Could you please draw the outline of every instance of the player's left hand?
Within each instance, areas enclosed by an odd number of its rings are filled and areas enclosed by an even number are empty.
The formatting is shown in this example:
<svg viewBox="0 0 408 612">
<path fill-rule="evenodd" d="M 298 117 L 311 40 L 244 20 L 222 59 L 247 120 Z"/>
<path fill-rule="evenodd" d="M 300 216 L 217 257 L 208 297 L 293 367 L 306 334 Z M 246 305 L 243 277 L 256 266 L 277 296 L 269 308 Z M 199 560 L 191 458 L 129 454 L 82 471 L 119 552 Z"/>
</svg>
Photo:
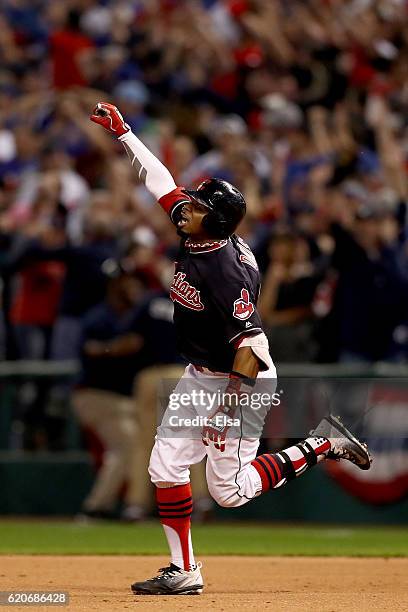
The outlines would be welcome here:
<svg viewBox="0 0 408 612">
<path fill-rule="evenodd" d="M 94 108 L 93 113 L 90 117 L 91 121 L 102 126 L 111 133 L 117 136 L 121 136 L 130 131 L 130 126 L 126 124 L 118 108 L 110 103 L 99 102 Z"/>
<path fill-rule="evenodd" d="M 215 448 L 223 452 L 225 451 L 227 431 L 229 430 L 231 420 L 235 411 L 229 407 L 223 406 L 219 406 L 213 415 L 208 418 L 207 422 L 202 431 L 202 440 L 205 446 L 209 446 L 210 443 L 213 443 Z"/>
</svg>

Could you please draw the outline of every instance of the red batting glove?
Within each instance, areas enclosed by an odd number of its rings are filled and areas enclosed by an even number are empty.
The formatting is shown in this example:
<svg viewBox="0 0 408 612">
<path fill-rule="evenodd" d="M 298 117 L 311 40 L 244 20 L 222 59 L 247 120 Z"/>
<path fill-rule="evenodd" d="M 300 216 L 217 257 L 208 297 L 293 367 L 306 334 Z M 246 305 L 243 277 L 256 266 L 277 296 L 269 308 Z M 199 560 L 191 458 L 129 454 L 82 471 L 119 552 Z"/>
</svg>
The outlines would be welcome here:
<svg viewBox="0 0 408 612">
<path fill-rule="evenodd" d="M 227 432 L 230 426 L 230 419 L 232 419 L 235 410 L 225 406 L 219 406 L 213 415 L 208 420 L 202 431 L 202 440 L 205 446 L 209 446 L 210 442 L 214 443 L 214 447 L 222 452 L 226 451 L 225 450 Z"/>
<path fill-rule="evenodd" d="M 120 112 L 117 107 L 109 103 L 99 102 L 94 109 L 93 113 L 90 117 L 90 120 L 102 126 L 111 133 L 117 136 L 121 136 L 130 131 L 130 126 L 126 124 Z"/>
</svg>

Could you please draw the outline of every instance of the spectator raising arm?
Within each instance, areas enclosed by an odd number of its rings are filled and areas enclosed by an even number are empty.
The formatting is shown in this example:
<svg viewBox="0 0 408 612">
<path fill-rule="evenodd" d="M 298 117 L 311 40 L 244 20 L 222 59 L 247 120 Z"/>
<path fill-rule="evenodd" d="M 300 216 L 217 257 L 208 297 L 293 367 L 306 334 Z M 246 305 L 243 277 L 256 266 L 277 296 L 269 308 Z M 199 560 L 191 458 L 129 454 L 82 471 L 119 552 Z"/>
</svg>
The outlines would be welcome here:
<svg viewBox="0 0 408 612">
<path fill-rule="evenodd" d="M 392 124 L 393 118 L 390 109 L 385 101 L 382 97 L 374 95 L 368 98 L 366 106 L 366 117 L 367 123 L 371 126 L 374 131 L 377 148 L 388 186 L 395 191 L 401 201 L 405 201 L 408 197 L 408 190 L 406 176 L 404 151 L 402 146 L 395 134 L 395 128 Z"/>
</svg>

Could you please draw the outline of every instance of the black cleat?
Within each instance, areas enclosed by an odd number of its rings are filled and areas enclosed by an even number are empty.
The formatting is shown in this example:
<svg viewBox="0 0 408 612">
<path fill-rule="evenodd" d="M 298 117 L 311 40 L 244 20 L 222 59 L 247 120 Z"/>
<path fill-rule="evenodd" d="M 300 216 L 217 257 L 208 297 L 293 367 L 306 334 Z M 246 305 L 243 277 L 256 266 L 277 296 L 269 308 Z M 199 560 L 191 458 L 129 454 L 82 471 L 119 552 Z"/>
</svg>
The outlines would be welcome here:
<svg viewBox="0 0 408 612">
<path fill-rule="evenodd" d="M 367 470 L 371 467 L 372 460 L 366 444 L 361 442 L 344 426 L 339 417 L 329 415 L 324 417 L 315 430 L 310 431 L 310 435 L 314 437 L 322 437 L 328 439 L 331 444 L 331 449 L 327 454 L 327 459 L 337 460 L 344 459 L 349 461 L 356 465 L 361 469 Z"/>
</svg>

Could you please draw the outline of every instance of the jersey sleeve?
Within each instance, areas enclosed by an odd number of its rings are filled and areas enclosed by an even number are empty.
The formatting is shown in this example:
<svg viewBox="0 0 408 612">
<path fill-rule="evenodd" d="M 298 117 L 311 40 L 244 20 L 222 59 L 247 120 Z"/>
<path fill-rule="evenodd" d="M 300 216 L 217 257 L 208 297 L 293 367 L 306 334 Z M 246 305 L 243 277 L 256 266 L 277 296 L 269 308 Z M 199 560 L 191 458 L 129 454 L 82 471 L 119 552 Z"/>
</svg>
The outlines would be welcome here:
<svg viewBox="0 0 408 612">
<path fill-rule="evenodd" d="M 210 286 L 209 288 L 210 298 L 219 316 L 222 320 L 228 342 L 234 345 L 244 336 L 260 333 L 263 331 L 260 317 L 256 308 L 256 296 L 252 294 L 252 290 L 244 280 L 241 282 L 234 281 L 228 282 L 224 279 L 212 277 L 206 281 Z"/>
<path fill-rule="evenodd" d="M 177 187 L 167 194 L 163 196 L 159 199 L 159 204 L 169 216 L 173 224 L 177 226 L 180 219 L 181 211 L 183 205 L 189 202 L 188 196 L 184 192 L 184 187 Z"/>
</svg>

